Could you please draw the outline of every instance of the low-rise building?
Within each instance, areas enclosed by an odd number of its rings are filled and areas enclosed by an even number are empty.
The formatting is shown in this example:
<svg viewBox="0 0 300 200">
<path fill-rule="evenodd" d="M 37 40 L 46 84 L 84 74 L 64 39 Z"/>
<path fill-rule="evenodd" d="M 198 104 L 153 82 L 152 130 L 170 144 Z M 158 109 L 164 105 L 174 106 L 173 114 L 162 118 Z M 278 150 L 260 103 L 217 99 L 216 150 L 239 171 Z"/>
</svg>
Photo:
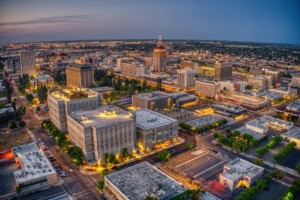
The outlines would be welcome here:
<svg viewBox="0 0 300 200">
<path fill-rule="evenodd" d="M 300 128 L 295 126 L 291 128 L 286 132 L 280 135 L 285 139 L 290 141 L 288 142 L 295 142 L 296 144 L 296 148 L 300 149 Z"/>
<path fill-rule="evenodd" d="M 199 100 L 199 98 L 197 96 L 193 95 L 183 92 L 173 92 L 175 93 L 171 93 L 171 95 L 173 99 L 173 103 L 178 107 L 184 107 L 190 105 L 195 105 Z"/>
<path fill-rule="evenodd" d="M 242 186 L 245 187 L 250 187 L 254 182 L 255 184 L 256 180 L 262 176 L 265 169 L 261 167 L 253 164 L 247 161 L 243 160 L 239 158 L 237 158 L 224 165 L 223 172 L 220 176 L 219 182 L 232 191 Z"/>
<path fill-rule="evenodd" d="M 220 93 L 219 98 L 221 101 L 230 103 L 245 107 L 249 109 L 255 110 L 260 109 L 264 107 L 269 106 L 271 101 L 269 99 L 261 98 L 256 96 L 244 94 L 245 93 L 233 93 L 229 94 L 221 94 Z"/>
<path fill-rule="evenodd" d="M 48 93 L 48 102 L 50 118 L 53 123 L 59 130 L 63 131 L 67 131 L 67 123 L 66 116 L 71 113 L 79 110 L 90 109 L 95 109 L 101 105 L 101 94 L 85 89 L 61 89 L 57 90 L 53 90 Z"/>
<path fill-rule="evenodd" d="M 114 88 L 112 87 L 107 86 L 103 86 L 101 87 L 91 88 L 92 91 L 102 94 L 103 98 L 106 98 L 113 90 L 114 92 Z"/>
<path fill-rule="evenodd" d="M 257 89 L 262 90 L 271 86 L 272 84 L 272 76 L 266 76 L 263 75 L 259 76 L 250 76 L 248 79 L 248 85 L 250 85 L 254 88 Z"/>
<path fill-rule="evenodd" d="M 37 89 L 39 85 L 40 86 L 43 85 L 43 86 L 47 86 L 47 88 L 50 88 L 54 86 L 54 82 L 53 78 L 50 75 L 46 74 L 42 74 L 44 75 L 40 75 L 30 80 L 31 85 L 31 89 Z"/>
<path fill-rule="evenodd" d="M 237 115 L 244 113 L 248 110 L 244 108 L 239 106 L 227 104 L 214 104 L 212 105 L 215 110 L 215 112 L 225 112 L 229 114 L 234 116 Z"/>
<path fill-rule="evenodd" d="M 27 191 L 32 190 L 51 185 L 57 183 L 58 180 L 56 172 L 52 166 L 50 162 L 45 155 L 40 149 L 35 142 L 30 143 L 15 147 L 12 149 L 16 161 L 20 166 L 21 168 L 14 172 L 14 174 L 17 186 L 23 191 Z"/>
<path fill-rule="evenodd" d="M 103 159 L 105 154 L 111 154 L 117 156 L 126 148 L 130 153 L 135 150 L 136 138 L 136 134 L 135 123 L 132 114 L 115 106 L 103 106 L 96 109 L 88 110 L 84 110 L 73 112 L 68 114 L 67 118 L 67 122 L 68 130 L 71 142 L 82 149 L 84 155 L 89 163 L 94 163 L 98 162 L 102 164 L 104 161 Z"/>
<path fill-rule="evenodd" d="M 147 162 L 143 162 L 127 168 L 108 175 L 105 178 L 105 184 L 114 194 L 118 200 L 145 200 L 147 196 L 150 196 L 158 199 L 159 200 L 167 200 L 172 198 L 187 190 L 184 186 L 153 166 Z"/>
<path fill-rule="evenodd" d="M 289 87 L 285 88 L 287 87 L 280 87 L 278 88 L 273 88 L 269 89 L 269 91 L 275 93 L 282 94 L 284 98 L 287 98 L 288 97 L 297 95 L 297 89 L 296 89 Z"/>
<path fill-rule="evenodd" d="M 259 133 L 263 134 L 267 133 L 272 130 L 273 132 L 277 132 L 281 133 L 285 132 L 291 128 L 293 127 L 293 123 L 282 120 L 264 115 L 264 116 L 259 117 L 245 124 L 245 127 Z"/>
<path fill-rule="evenodd" d="M 300 86 L 300 74 L 293 74 L 292 77 L 291 85 L 294 87 L 295 87 L 299 88 Z"/>
<path fill-rule="evenodd" d="M 300 121 L 300 101 L 296 101 L 286 105 L 281 105 L 276 108 L 276 114 L 281 115 L 286 115 L 287 118 L 292 119 L 290 120 Z"/>
<path fill-rule="evenodd" d="M 164 92 L 158 91 L 153 91 L 153 92 L 137 94 L 132 96 L 132 102 L 133 106 L 140 108 L 150 109 L 151 110 L 162 109 L 167 108 L 172 106 L 172 96 L 169 94 Z"/>
<path fill-rule="evenodd" d="M 135 111 L 136 128 L 137 134 L 137 145 L 142 149 L 147 151 L 152 149 L 161 144 L 166 143 L 171 143 L 177 140 L 178 136 L 178 121 L 174 119 L 153 111 L 145 109 Z"/>
</svg>

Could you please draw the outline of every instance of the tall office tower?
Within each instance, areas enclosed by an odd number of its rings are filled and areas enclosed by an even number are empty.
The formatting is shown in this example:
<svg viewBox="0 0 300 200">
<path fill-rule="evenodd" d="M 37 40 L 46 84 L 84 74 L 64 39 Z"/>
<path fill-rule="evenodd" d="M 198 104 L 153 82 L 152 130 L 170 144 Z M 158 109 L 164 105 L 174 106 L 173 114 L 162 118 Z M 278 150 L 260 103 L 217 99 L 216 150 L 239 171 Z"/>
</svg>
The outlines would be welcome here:
<svg viewBox="0 0 300 200">
<path fill-rule="evenodd" d="M 102 164 L 105 163 L 104 158 L 106 154 L 120 155 L 123 150 L 127 149 L 130 154 L 135 149 L 136 139 L 136 132 L 135 121 L 132 114 L 115 106 L 101 106 L 96 109 L 73 112 L 67 116 L 67 123 L 70 140 L 77 146 L 81 148 L 88 162 L 92 164 L 98 162 Z"/>
<path fill-rule="evenodd" d="M 67 87 L 90 88 L 92 84 L 93 86 L 94 84 L 94 69 L 89 65 L 84 64 L 84 65 L 77 64 L 73 64 L 66 67 L 66 73 Z"/>
<path fill-rule="evenodd" d="M 62 131 L 67 131 L 67 123 L 66 116 L 71 113 L 79 110 L 90 109 L 95 109 L 101 105 L 101 100 L 102 96 L 98 93 L 91 90 L 65 89 L 56 90 L 49 92 L 48 97 L 48 102 L 50 118 L 51 120 L 58 129 Z"/>
<path fill-rule="evenodd" d="M 164 72 L 166 67 L 166 57 L 167 53 L 165 48 L 162 44 L 161 39 L 161 35 L 159 38 L 159 41 L 157 45 L 154 49 L 153 54 L 153 58 L 152 71 L 155 72 Z"/>
<path fill-rule="evenodd" d="M 22 51 L 20 54 L 20 59 L 21 71 L 22 75 L 27 74 L 30 76 L 36 77 L 37 71 L 36 73 L 35 59 L 35 55 L 33 51 Z"/>
<path fill-rule="evenodd" d="M 215 65 L 215 81 L 231 80 L 232 78 L 232 63 L 224 63 L 216 62 Z"/>
<path fill-rule="evenodd" d="M 195 85 L 195 81 L 194 77 L 195 71 L 190 68 L 184 68 L 186 69 L 178 70 L 177 71 L 177 84 L 182 87 L 190 87 Z"/>
</svg>

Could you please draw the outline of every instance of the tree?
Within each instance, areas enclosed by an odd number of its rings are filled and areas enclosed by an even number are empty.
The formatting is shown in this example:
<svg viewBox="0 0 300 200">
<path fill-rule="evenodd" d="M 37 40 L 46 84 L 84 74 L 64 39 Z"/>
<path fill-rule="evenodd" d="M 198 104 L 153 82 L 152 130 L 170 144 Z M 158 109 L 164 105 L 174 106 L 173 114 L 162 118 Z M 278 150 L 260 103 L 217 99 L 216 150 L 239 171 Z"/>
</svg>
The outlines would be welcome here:
<svg viewBox="0 0 300 200">
<path fill-rule="evenodd" d="M 157 79 L 157 90 L 162 90 L 162 80 L 159 76 Z"/>
<path fill-rule="evenodd" d="M 10 129 L 14 129 L 17 128 L 17 125 L 15 120 L 11 120 L 10 122 L 9 120 L 8 126 Z"/>
<path fill-rule="evenodd" d="M 226 133 L 230 133 L 231 131 L 231 129 L 229 128 L 227 128 L 225 129 Z"/>
<path fill-rule="evenodd" d="M 97 186 L 98 189 L 102 191 L 104 189 L 105 183 L 104 181 L 100 181 Z"/>
<path fill-rule="evenodd" d="M 17 113 L 20 115 L 25 115 L 26 113 L 26 107 L 21 105 L 21 106 L 18 107 Z"/>
<path fill-rule="evenodd" d="M 14 99 L 11 104 L 15 112 L 17 110 L 16 107 L 16 99 Z"/>
<path fill-rule="evenodd" d="M 216 131 L 213 135 L 214 138 L 218 138 L 219 135 Z"/>
<path fill-rule="evenodd" d="M 142 90 L 144 91 L 147 87 L 147 81 L 145 80 L 143 80 L 142 85 Z"/>
<path fill-rule="evenodd" d="M 194 145 L 192 143 L 188 143 L 187 146 L 188 149 L 190 150 L 194 148 Z"/>
<path fill-rule="evenodd" d="M 122 153 L 121 153 L 123 158 L 126 159 L 130 156 L 129 153 L 128 149 L 126 148 L 125 147 L 122 151 Z"/>
<path fill-rule="evenodd" d="M 25 121 L 22 120 L 18 122 L 19 127 L 24 127 L 26 125 Z"/>
<path fill-rule="evenodd" d="M 250 85 L 246 85 L 245 89 L 250 90 L 252 89 L 252 86 Z"/>
<path fill-rule="evenodd" d="M 83 164 L 83 155 L 82 151 L 80 147 L 72 147 L 68 149 L 68 154 L 70 157 L 75 163 L 75 164 L 79 166 Z"/>
<path fill-rule="evenodd" d="M 33 95 L 30 93 L 31 94 L 26 94 L 26 99 L 29 104 L 32 104 L 33 103 L 33 99 L 34 99 Z"/>
<path fill-rule="evenodd" d="M 111 101 L 118 99 L 117 98 L 117 96 L 115 91 L 114 91 L 110 92 L 110 94 L 108 96 L 108 97 L 110 100 Z"/>
<path fill-rule="evenodd" d="M 40 103 L 44 103 L 47 99 L 47 96 L 48 90 L 46 86 L 40 85 L 42 86 L 38 87 L 37 92 L 38 98 L 40 102 Z"/>
<path fill-rule="evenodd" d="M 167 162 L 170 158 L 171 157 L 171 153 L 170 152 L 166 150 L 163 150 L 158 153 L 157 158 L 161 160 L 163 163 Z"/>
<path fill-rule="evenodd" d="M 296 168 L 295 168 L 298 173 L 300 173 L 300 163 L 297 163 Z"/>
<path fill-rule="evenodd" d="M 19 193 L 22 191 L 21 187 L 19 186 L 16 187 L 16 192 Z"/>
<path fill-rule="evenodd" d="M 13 90 L 13 88 L 10 83 L 7 79 L 4 79 L 3 84 L 4 82 L 6 96 L 8 100 L 9 104 L 11 101 L 11 97 Z"/>
</svg>

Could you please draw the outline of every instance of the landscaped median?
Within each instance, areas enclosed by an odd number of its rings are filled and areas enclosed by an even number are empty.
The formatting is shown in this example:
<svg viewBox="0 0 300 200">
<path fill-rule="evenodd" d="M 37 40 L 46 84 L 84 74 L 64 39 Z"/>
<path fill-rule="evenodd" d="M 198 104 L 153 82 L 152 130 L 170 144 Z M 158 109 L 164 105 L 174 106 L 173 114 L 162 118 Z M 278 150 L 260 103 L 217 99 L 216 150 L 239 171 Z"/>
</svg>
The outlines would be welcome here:
<svg viewBox="0 0 300 200">
<path fill-rule="evenodd" d="M 227 119 L 222 119 L 218 121 L 208 125 L 198 128 L 194 126 L 187 124 L 183 122 L 179 122 L 179 127 L 180 127 L 188 131 L 191 131 L 193 134 L 197 133 L 201 133 L 207 131 L 211 129 L 216 128 L 223 125 L 227 123 Z"/>
<path fill-rule="evenodd" d="M 218 142 L 230 147 L 238 151 L 244 152 L 248 150 L 251 147 L 257 145 L 259 141 L 254 139 L 253 138 L 252 136 L 246 133 L 245 132 L 242 136 L 239 131 L 230 132 L 232 131 L 226 129 L 227 133 L 226 135 L 217 133 L 214 133 L 214 137 L 216 138 Z"/>
<path fill-rule="evenodd" d="M 273 157 L 276 162 L 277 162 L 283 158 L 289 153 L 296 147 L 296 143 L 295 142 L 291 142 L 289 143 L 279 151 L 279 153 Z"/>
<path fill-rule="evenodd" d="M 268 152 L 269 149 L 273 149 L 275 147 L 281 142 L 282 138 L 279 136 L 275 136 L 277 137 L 272 138 L 266 145 L 256 150 L 256 155 L 261 158 L 262 158 L 265 153 Z"/>
<path fill-rule="evenodd" d="M 66 133 L 62 132 L 56 128 L 54 124 L 49 120 L 44 120 L 42 123 L 42 128 L 46 129 L 55 139 L 56 137 L 56 141 L 58 145 L 61 149 L 66 150 L 69 156 L 76 165 L 79 166 L 83 164 L 84 163 L 82 150 L 78 147 L 72 147 L 70 140 L 68 138 Z"/>
<path fill-rule="evenodd" d="M 299 179 L 295 179 L 292 183 L 292 184 L 289 188 L 287 192 L 280 198 L 283 200 L 292 200 L 296 199 L 295 197 L 296 193 L 299 193 L 300 191 L 300 179 L 298 178 Z"/>
</svg>

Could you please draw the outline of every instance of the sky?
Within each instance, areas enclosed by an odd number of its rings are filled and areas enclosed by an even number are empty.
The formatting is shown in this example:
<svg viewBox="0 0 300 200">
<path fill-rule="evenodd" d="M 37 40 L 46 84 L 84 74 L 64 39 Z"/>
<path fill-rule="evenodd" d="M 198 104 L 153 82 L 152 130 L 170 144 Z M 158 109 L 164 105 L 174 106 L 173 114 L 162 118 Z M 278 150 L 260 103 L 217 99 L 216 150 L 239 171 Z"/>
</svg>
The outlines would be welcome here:
<svg viewBox="0 0 300 200">
<path fill-rule="evenodd" d="M 300 0 L 0 0 L 0 44 L 27 42 L 73 40 L 112 39 L 155 39 L 161 34 L 164 39 L 222 40 L 295 44 L 300 45 Z"/>
</svg>

